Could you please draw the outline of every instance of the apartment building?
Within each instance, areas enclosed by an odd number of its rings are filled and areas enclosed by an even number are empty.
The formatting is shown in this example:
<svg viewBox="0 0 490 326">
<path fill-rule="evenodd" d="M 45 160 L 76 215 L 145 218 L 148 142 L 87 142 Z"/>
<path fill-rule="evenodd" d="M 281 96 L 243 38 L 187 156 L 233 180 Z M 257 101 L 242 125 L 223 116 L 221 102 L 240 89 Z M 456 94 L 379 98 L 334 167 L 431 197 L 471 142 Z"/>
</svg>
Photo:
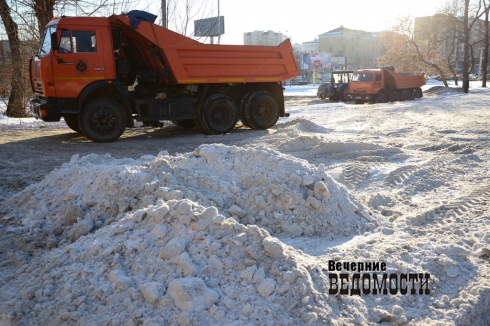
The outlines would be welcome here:
<svg viewBox="0 0 490 326">
<path fill-rule="evenodd" d="M 341 25 L 340 27 L 319 35 L 318 44 L 318 48 L 320 53 L 324 52 L 331 53 L 332 59 L 332 67 L 334 70 L 343 68 L 350 69 L 372 68 L 376 66 L 376 61 L 378 57 L 382 56 L 384 52 L 383 47 L 379 42 L 379 33 L 349 29 Z"/>
<path fill-rule="evenodd" d="M 292 41 L 290 37 L 280 32 L 275 32 L 271 30 L 267 31 L 259 31 L 247 32 L 243 34 L 244 38 L 244 45 L 265 45 L 274 46 L 278 45 L 288 38 Z"/>
</svg>

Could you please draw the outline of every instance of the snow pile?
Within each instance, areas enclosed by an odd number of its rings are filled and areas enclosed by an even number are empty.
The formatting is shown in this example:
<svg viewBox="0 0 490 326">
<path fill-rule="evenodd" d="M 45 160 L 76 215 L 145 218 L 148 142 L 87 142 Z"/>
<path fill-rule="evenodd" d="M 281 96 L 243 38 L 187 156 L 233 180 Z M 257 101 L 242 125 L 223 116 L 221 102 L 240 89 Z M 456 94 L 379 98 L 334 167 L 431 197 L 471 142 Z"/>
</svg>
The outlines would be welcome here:
<svg viewBox="0 0 490 326">
<path fill-rule="evenodd" d="M 277 131 L 273 134 L 263 136 L 257 139 L 256 143 L 275 149 L 281 152 L 303 157 L 310 157 L 322 156 L 330 158 L 353 158 L 358 156 L 379 155 L 393 155 L 403 153 L 399 148 L 389 147 L 385 147 L 381 145 L 359 141 L 350 141 L 335 139 L 333 140 L 331 135 L 328 134 L 330 130 L 311 121 L 302 118 L 298 118 L 287 122 L 281 123 L 276 126 Z"/>
<path fill-rule="evenodd" d="M 269 235 L 267 231 L 256 226 L 246 226 L 220 214 L 215 207 L 205 207 L 186 199 L 165 201 L 160 199 L 155 204 L 123 214 L 120 220 L 61 248 L 54 249 L 24 265 L 19 272 L 20 276 L 2 289 L 4 302 L 0 316 L 0 324 L 10 322 L 59 325 L 75 321 L 82 325 L 152 325 L 175 324 L 186 325 L 199 323 L 208 324 L 229 324 L 237 320 L 268 324 L 296 325 L 326 317 L 331 309 L 316 302 L 322 296 L 316 292 L 306 269 L 297 265 L 293 257 L 299 253 Z"/>
<path fill-rule="evenodd" d="M 32 185 L 11 199 L 19 207 L 17 213 L 23 217 L 21 227 L 8 231 L 30 233 L 30 241 L 50 250 L 28 262 L 27 258 L 17 259 L 16 264 L 23 265 L 14 281 L 2 288 L 4 303 L 0 321 L 23 322 L 18 316 L 25 316 L 29 322 L 57 324 L 76 321 L 84 325 L 101 323 L 159 325 L 165 323 L 194 324 L 198 322 L 228 324 L 237 320 L 274 324 L 295 325 L 327 318 L 332 309 L 322 301 L 327 299 L 323 292 L 316 290 L 309 271 L 299 264 L 301 253 L 272 236 L 281 234 L 290 237 L 322 235 L 327 241 L 337 235 L 359 234 L 376 225 L 363 205 L 326 174 L 322 165 L 316 167 L 304 161 L 266 149 L 244 149 L 219 145 L 200 146 L 195 152 L 176 156 L 160 153 L 157 157 L 145 156 L 138 160 L 117 160 L 109 156 L 90 155 L 80 159 L 75 155 L 71 161 L 53 172 L 41 183 Z"/>
<path fill-rule="evenodd" d="M 232 217 L 241 223 L 261 226 L 272 234 L 284 234 L 291 237 L 319 235 L 331 239 L 340 234 L 363 233 L 372 219 L 366 209 L 351 195 L 325 172 L 323 165 L 315 166 L 304 161 L 267 149 L 245 149 L 220 145 L 200 146 L 195 152 L 174 156 L 162 152 L 156 157 L 146 156 L 139 160 L 126 159 L 118 160 L 108 156 L 89 155 L 80 159 L 74 157 L 71 162 L 54 171 L 43 182 L 31 186 L 11 198 L 23 214 L 24 228 L 33 234 L 46 235 L 48 248 L 67 242 L 72 242 L 96 228 L 109 224 L 121 213 L 147 207 L 160 199 L 167 200 L 187 198 L 202 205 L 215 207 L 226 217 Z"/>
</svg>

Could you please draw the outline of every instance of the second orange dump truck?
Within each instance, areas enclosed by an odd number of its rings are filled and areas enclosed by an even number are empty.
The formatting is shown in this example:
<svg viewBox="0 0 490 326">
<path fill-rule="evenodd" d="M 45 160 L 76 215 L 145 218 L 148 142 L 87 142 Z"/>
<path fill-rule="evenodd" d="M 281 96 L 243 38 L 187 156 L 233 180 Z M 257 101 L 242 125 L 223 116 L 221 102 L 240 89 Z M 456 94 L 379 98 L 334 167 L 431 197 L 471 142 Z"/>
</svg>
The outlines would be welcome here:
<svg viewBox="0 0 490 326">
<path fill-rule="evenodd" d="M 231 131 L 239 118 L 246 126 L 255 129 L 266 129 L 274 126 L 279 117 L 288 116 L 285 111 L 282 81 L 298 75 L 299 70 L 293 55 L 291 43 L 288 39 L 278 46 L 214 45 L 201 43 L 154 24 L 156 16 L 141 12 L 131 12 L 126 15 L 113 15 L 107 18 L 99 17 L 62 17 L 51 21 L 48 25 L 38 54 L 30 62 L 31 83 L 35 96 L 31 101 L 37 116 L 45 121 L 58 121 L 63 117 L 68 126 L 93 141 L 100 142 L 113 141 L 119 138 L 126 128 L 134 126 L 134 120 L 142 122 L 146 125 L 156 125 L 163 120 L 170 120 L 181 127 L 192 128 L 197 126 L 207 134 L 219 134 Z"/>
<path fill-rule="evenodd" d="M 425 78 L 423 74 L 417 75 L 401 73 L 396 73 L 393 67 L 389 66 L 378 69 L 368 69 L 355 71 L 351 80 L 349 87 L 349 99 L 354 100 L 358 105 L 365 102 L 376 103 L 384 103 L 390 101 L 398 101 L 411 100 L 422 97 L 422 93 L 421 86 L 425 85 Z"/>
</svg>

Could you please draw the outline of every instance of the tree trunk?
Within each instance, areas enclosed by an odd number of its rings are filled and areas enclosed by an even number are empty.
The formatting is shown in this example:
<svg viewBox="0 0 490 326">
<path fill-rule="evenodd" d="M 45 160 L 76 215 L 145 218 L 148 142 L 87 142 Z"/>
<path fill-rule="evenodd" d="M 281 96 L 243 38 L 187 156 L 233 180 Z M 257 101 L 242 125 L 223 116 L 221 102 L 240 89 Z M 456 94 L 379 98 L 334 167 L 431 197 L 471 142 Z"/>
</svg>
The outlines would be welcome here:
<svg viewBox="0 0 490 326">
<path fill-rule="evenodd" d="M 19 38 L 17 25 L 12 18 L 9 7 L 6 0 L 0 0 L 0 15 L 6 30 L 10 47 L 11 71 L 11 79 L 10 77 L 11 91 L 9 97 L 6 114 L 9 117 L 22 117 L 26 116 L 23 99 L 24 95 L 24 88 L 22 68 L 23 62 L 20 49 L 21 49 L 21 43 Z"/>
<path fill-rule="evenodd" d="M 487 77 L 487 67 L 488 63 L 489 47 L 490 28 L 489 27 L 489 17 L 490 5 L 487 5 L 485 1 L 486 8 L 485 9 L 485 44 L 483 56 L 483 60 L 481 69 L 482 75 L 482 87 L 486 87 Z"/>
<path fill-rule="evenodd" d="M 469 52 L 470 36 L 470 32 L 468 24 L 468 20 L 469 5 L 470 0 L 465 0 L 463 27 L 464 35 L 464 48 L 463 69 L 463 84 L 469 77 L 469 70 L 468 72 L 469 64 Z"/>
<path fill-rule="evenodd" d="M 38 24 L 39 35 L 41 39 L 48 22 L 53 18 L 53 12 L 54 8 L 55 0 L 33 0 L 33 7 Z"/>
</svg>

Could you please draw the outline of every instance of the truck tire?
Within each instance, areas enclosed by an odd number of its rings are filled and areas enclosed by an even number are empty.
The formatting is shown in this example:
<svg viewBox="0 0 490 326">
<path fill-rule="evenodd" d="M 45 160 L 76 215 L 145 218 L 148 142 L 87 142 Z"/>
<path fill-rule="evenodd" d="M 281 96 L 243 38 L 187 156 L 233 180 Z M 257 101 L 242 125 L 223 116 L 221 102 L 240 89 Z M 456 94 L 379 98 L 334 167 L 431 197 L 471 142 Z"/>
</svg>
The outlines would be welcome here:
<svg viewBox="0 0 490 326">
<path fill-rule="evenodd" d="M 421 88 L 416 88 L 415 90 L 414 97 L 417 98 L 421 98 L 423 97 L 423 93 Z"/>
<path fill-rule="evenodd" d="M 341 101 L 345 102 L 349 100 L 348 96 L 349 94 L 349 87 L 348 85 L 344 85 L 341 90 L 340 97 L 341 95 Z"/>
<path fill-rule="evenodd" d="M 79 125 L 79 119 L 78 115 L 67 115 L 63 117 L 65 121 L 65 122 L 69 128 L 76 132 L 81 134 L 82 132 L 82 131 Z"/>
<path fill-rule="evenodd" d="M 244 110 L 244 115 L 245 119 L 251 128 L 258 130 L 267 129 L 275 125 L 279 117 L 280 113 L 279 109 L 279 105 L 276 99 L 273 94 L 267 91 L 259 91 L 252 94 L 248 99 L 245 105 Z"/>
<path fill-rule="evenodd" d="M 186 129 L 192 129 L 196 127 L 196 121 L 193 119 L 184 119 L 180 120 L 171 120 L 171 122 L 172 122 L 179 127 Z"/>
<path fill-rule="evenodd" d="M 401 97 L 401 101 L 405 101 L 410 100 L 410 92 L 406 90 L 402 92 Z"/>
<path fill-rule="evenodd" d="M 412 101 L 414 100 L 415 96 L 415 90 L 410 90 L 409 93 L 409 100 Z"/>
<path fill-rule="evenodd" d="M 387 103 L 388 101 L 388 97 L 386 91 L 382 90 L 380 90 L 376 98 L 376 103 Z"/>
<path fill-rule="evenodd" d="M 82 132 L 87 138 L 95 142 L 110 142 L 118 139 L 125 130 L 126 122 L 126 116 L 124 110 L 120 104 L 114 100 L 107 98 L 97 98 L 84 105 L 80 115 L 79 124 Z"/>
<path fill-rule="evenodd" d="M 215 94 L 210 96 L 204 101 L 202 105 L 198 123 L 199 127 L 207 134 L 224 134 L 230 132 L 235 126 L 238 120 L 238 109 L 234 101 L 228 96 L 221 94 Z"/>
<path fill-rule="evenodd" d="M 251 127 L 246 119 L 244 115 L 244 108 L 249 98 L 255 92 L 247 92 L 241 99 L 238 107 L 239 113 L 239 118 L 245 127 L 251 128 Z"/>
</svg>

